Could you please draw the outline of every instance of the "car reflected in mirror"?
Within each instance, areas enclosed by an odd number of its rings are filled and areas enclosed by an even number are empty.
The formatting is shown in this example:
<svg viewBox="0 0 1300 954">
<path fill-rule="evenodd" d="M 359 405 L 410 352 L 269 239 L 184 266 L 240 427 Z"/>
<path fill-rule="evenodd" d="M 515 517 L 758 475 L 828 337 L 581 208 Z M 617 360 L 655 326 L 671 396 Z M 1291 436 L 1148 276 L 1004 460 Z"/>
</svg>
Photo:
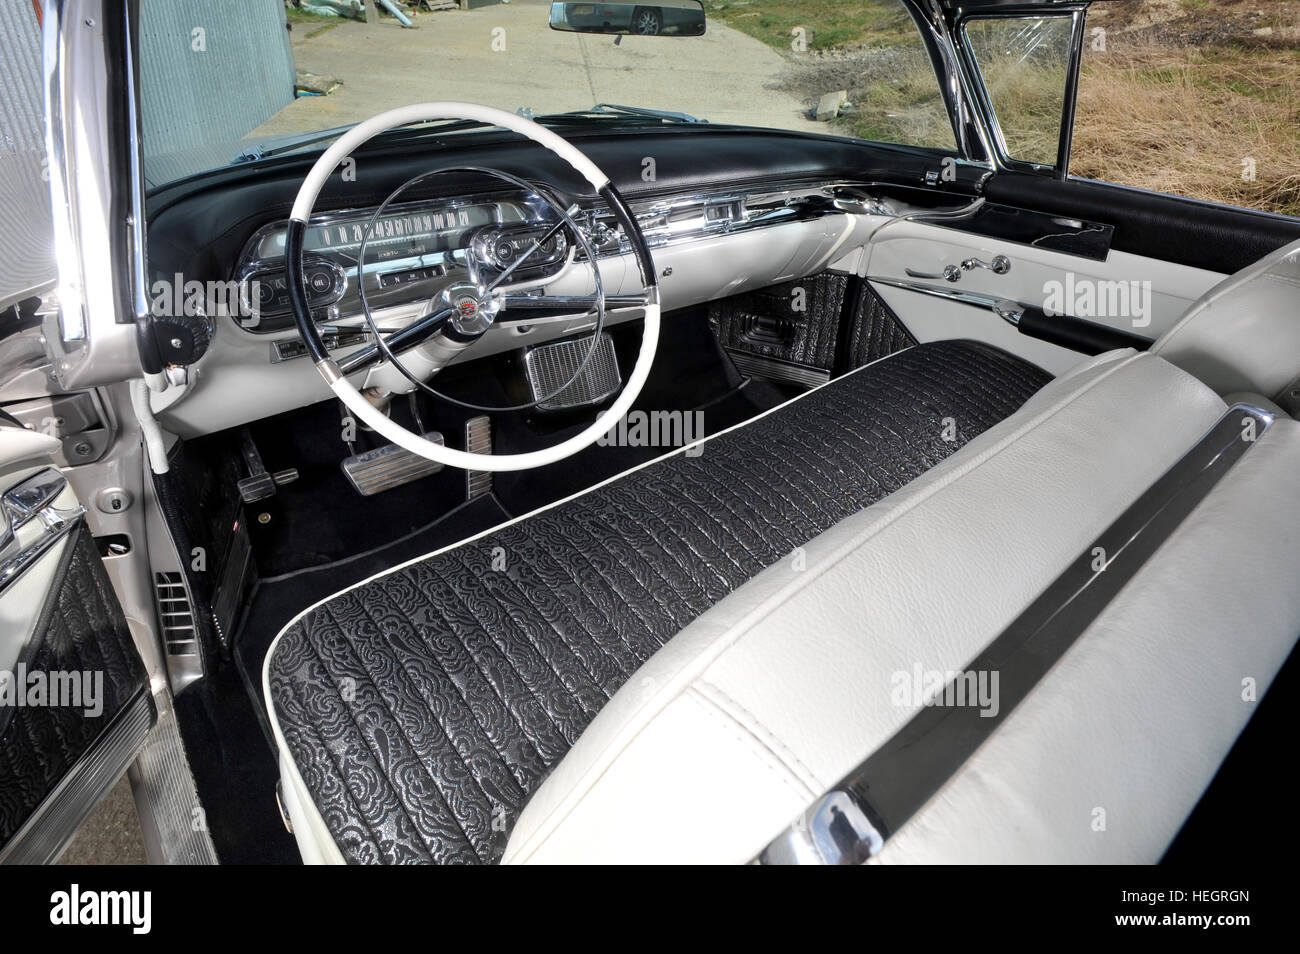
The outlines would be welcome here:
<svg viewBox="0 0 1300 954">
<path fill-rule="evenodd" d="M 554 2 L 550 7 L 550 25 L 552 29 L 567 32 L 611 35 L 686 36 L 699 36 L 705 34 L 705 15 L 703 4 L 695 0 L 664 0 L 656 4 L 628 3 Z"/>
</svg>

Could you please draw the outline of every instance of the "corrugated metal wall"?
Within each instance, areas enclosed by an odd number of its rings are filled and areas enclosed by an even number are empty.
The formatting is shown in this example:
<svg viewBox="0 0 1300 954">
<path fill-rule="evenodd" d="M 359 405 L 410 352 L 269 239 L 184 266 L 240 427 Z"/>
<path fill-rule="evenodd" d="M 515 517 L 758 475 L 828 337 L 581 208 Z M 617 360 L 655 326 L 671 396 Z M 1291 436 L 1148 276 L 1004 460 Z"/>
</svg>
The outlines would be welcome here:
<svg viewBox="0 0 1300 954">
<path fill-rule="evenodd" d="M 54 259 L 48 182 L 43 172 L 44 148 L 44 116 L 40 30 L 31 0 L 0 0 L 0 309 L 45 288 L 54 278 Z"/>
<path fill-rule="evenodd" d="M 295 73 L 282 0 L 141 0 L 141 114 L 146 156 L 191 156 L 192 160 L 163 165 L 146 162 L 167 179 L 185 173 L 184 164 L 196 171 L 220 164 L 234 157 L 213 156 L 203 148 L 235 142 L 294 100 Z"/>
</svg>

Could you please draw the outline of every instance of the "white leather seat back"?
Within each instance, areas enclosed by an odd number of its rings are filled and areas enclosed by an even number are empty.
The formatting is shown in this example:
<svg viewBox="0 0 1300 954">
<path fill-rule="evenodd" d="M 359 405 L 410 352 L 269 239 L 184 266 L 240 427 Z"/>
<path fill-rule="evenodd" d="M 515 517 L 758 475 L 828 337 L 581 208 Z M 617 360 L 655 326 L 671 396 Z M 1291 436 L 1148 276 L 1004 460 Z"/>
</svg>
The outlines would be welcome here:
<svg viewBox="0 0 1300 954">
<path fill-rule="evenodd" d="M 1300 377 L 1300 241 L 1293 242 L 1219 282 L 1192 305 L 1178 323 L 1157 341 L 1151 351 L 1199 378 L 1222 396 L 1238 392 L 1256 392 L 1294 411 L 1300 403 L 1287 395 Z"/>
<path fill-rule="evenodd" d="M 1100 356 L 1047 386 L 1022 409 L 904 489 L 836 526 L 720 602 L 657 653 L 608 704 L 526 807 L 509 841 L 506 862 L 744 862 L 909 721 L 919 700 L 900 698 L 900 673 L 961 670 L 1139 495 L 1206 433 L 1226 409 L 1214 392 L 1158 357 L 1121 352 Z M 1280 420 L 1147 565 L 956 777 L 888 843 L 879 860 L 1155 860 L 1176 831 L 1251 712 L 1236 687 L 1249 675 L 1266 687 L 1300 630 L 1300 591 L 1272 585 L 1300 538 L 1300 501 L 1290 487 L 1300 460 L 1300 424 Z M 1093 808 L 1104 808 L 1107 835 L 1095 838 Z"/>
</svg>

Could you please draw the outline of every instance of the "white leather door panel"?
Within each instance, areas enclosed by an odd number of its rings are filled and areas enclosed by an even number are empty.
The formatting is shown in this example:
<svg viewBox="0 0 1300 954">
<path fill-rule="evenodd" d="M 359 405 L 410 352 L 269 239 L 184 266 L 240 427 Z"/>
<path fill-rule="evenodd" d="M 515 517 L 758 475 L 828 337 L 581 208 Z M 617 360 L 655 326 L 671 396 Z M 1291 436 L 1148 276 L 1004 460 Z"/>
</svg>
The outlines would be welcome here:
<svg viewBox="0 0 1300 954">
<path fill-rule="evenodd" d="M 1224 276 L 1218 273 L 1111 250 L 1105 262 L 920 222 L 899 220 L 878 230 L 868 245 L 863 276 L 919 283 L 950 291 L 973 291 L 1044 308 L 1058 301 L 1064 304 L 1099 302 L 1091 315 L 1070 306 L 1065 313 L 1155 339 L 1174 326 L 1191 304 Z M 1063 373 L 1083 360 L 1083 355 L 1018 333 L 1013 326 L 986 309 L 877 283 L 872 286 L 919 341 L 959 338 L 981 340 L 1015 353 L 1055 374 Z M 907 270 L 934 275 L 971 257 L 990 263 L 999 254 L 1007 257 L 1012 267 L 1004 275 L 980 268 L 964 271 L 957 282 L 908 276 Z"/>
</svg>

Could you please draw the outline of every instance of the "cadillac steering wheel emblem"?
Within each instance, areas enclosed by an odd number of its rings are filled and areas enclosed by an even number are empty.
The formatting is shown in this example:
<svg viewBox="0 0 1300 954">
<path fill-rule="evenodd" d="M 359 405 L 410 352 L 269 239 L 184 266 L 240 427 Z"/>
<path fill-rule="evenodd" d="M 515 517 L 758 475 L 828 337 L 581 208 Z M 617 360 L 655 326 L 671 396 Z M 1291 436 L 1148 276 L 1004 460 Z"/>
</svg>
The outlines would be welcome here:
<svg viewBox="0 0 1300 954">
<path fill-rule="evenodd" d="M 448 288 L 443 294 L 446 308 L 450 311 L 449 319 L 452 325 L 462 334 L 476 336 L 485 332 L 492 323 L 497 310 L 493 298 L 481 298 L 478 286 L 462 283 Z"/>
</svg>

